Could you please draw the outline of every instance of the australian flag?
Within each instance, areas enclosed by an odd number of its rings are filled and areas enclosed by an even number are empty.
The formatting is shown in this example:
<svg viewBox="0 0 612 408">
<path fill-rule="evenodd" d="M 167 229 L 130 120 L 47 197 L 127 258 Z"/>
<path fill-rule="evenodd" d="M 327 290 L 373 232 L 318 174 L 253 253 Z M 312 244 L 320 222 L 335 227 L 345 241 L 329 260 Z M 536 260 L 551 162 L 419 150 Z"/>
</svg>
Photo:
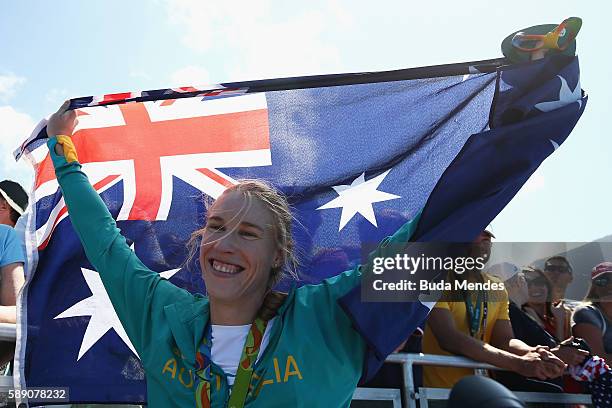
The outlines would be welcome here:
<svg viewBox="0 0 612 408">
<path fill-rule="evenodd" d="M 296 219 L 294 232 L 302 265 L 298 284 L 316 283 L 360 263 L 362 243 L 378 242 L 421 213 L 413 240 L 426 241 L 471 241 L 503 209 L 538 166 L 565 141 L 585 108 L 586 98 L 580 87 L 577 57 L 552 57 L 512 66 L 502 59 L 384 72 L 301 77 L 126 93 L 74 99 L 70 105 L 78 110 L 79 122 L 74 139 L 84 171 L 111 211 L 125 237 L 144 264 L 176 284 L 196 293 L 206 291 L 197 262 L 188 262 L 187 241 L 204 220 L 207 200 L 217 198 L 227 186 L 247 177 L 269 180 L 289 197 Z M 137 403 L 146 401 L 144 374 L 137 354 L 114 311 L 98 275 L 87 260 L 73 230 L 44 143 L 44 120 L 16 153 L 27 157 L 36 169 L 32 211 L 26 221 L 28 257 L 27 283 L 22 296 L 15 377 L 21 387 L 69 387 L 71 402 L 108 403 Z M 385 313 L 372 314 L 372 310 L 397 312 L 397 304 L 363 304 L 357 288 L 342 299 L 343 306 L 371 345 L 369 376 L 402 336 L 407 337 L 425 317 L 429 307 L 418 302 L 402 305 L 406 319 L 385 318 Z M 293 282 L 281 282 L 284 289 Z"/>
</svg>

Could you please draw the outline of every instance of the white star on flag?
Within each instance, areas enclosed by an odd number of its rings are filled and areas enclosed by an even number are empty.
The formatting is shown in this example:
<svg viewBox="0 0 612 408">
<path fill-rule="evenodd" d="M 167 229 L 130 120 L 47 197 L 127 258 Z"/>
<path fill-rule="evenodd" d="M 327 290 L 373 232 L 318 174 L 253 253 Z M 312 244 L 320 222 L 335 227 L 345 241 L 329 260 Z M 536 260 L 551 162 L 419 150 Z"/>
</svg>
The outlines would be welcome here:
<svg viewBox="0 0 612 408">
<path fill-rule="evenodd" d="M 101 280 L 98 272 L 85 268 L 81 268 L 83 276 L 92 294 L 93 295 L 78 302 L 54 318 L 56 319 L 85 316 L 91 316 L 84 334 L 77 359 L 78 362 L 83 355 L 97 343 L 109 330 L 114 329 L 117 334 L 136 356 L 138 355 L 134 347 L 130 341 L 114 309 Z M 162 277 L 168 279 L 181 269 L 173 269 L 159 273 Z"/>
<path fill-rule="evenodd" d="M 569 87 L 565 78 L 560 75 L 558 75 L 561 81 L 561 86 L 559 92 L 559 99 L 554 101 L 543 102 L 533 105 L 538 109 L 543 112 L 548 112 L 562 107 L 575 102 L 578 102 L 580 108 L 582 100 L 581 102 L 582 94 L 579 80 L 573 92 Z"/>
<path fill-rule="evenodd" d="M 401 198 L 400 196 L 377 190 L 379 186 L 391 170 L 390 169 L 380 175 L 366 181 L 364 172 L 349 185 L 340 185 L 331 187 L 338 193 L 338 196 L 329 202 L 317 208 L 317 210 L 336 208 L 342 208 L 339 231 L 358 213 L 368 220 L 372 225 L 377 226 L 377 223 L 372 204 L 376 202 L 381 202 L 394 199 Z"/>
</svg>

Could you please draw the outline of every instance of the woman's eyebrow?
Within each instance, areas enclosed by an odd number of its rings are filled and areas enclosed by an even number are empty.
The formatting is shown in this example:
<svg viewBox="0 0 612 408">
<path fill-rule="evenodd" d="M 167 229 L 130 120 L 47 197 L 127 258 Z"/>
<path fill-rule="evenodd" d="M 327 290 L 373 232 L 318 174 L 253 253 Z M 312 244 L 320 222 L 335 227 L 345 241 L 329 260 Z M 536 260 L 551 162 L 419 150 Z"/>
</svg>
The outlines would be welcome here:
<svg viewBox="0 0 612 408">
<path fill-rule="evenodd" d="M 253 228 L 261 232 L 265 232 L 264 228 L 256 224 L 252 223 L 248 221 L 241 221 L 241 223 L 240 224 L 250 228 Z M 224 221 L 223 217 L 217 215 L 213 215 L 208 218 L 207 222 L 224 222 Z"/>
<path fill-rule="evenodd" d="M 252 228 L 256 229 L 262 232 L 263 234 L 264 230 L 264 229 L 258 225 L 251 223 L 247 221 L 242 221 L 241 224 L 246 226 Z"/>
</svg>

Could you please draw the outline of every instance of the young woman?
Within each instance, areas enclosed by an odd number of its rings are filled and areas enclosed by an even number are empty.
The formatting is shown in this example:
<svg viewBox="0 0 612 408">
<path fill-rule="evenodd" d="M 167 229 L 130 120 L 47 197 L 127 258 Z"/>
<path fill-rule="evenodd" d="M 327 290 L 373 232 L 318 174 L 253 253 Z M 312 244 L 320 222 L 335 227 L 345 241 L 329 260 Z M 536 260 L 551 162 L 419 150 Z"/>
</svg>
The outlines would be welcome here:
<svg viewBox="0 0 612 408">
<path fill-rule="evenodd" d="M 529 267 L 525 267 L 520 271 L 505 281 L 505 285 L 510 300 L 509 307 L 509 314 L 512 327 L 515 336 L 530 346 L 543 345 L 548 347 L 553 354 L 569 366 L 581 365 L 589 351 L 579 349 L 571 346 L 572 338 L 560 339 L 555 336 L 556 326 L 555 318 L 548 318 L 548 315 L 553 316 L 552 307 L 547 299 L 549 285 L 547 280 L 540 270 Z M 500 373 L 498 379 L 512 390 L 519 391 L 550 392 L 584 392 L 582 387 L 566 375 L 558 378 L 541 381 Z M 549 321 L 548 325 L 544 321 Z"/>
<path fill-rule="evenodd" d="M 573 366 L 580 365 L 588 354 L 587 350 L 581 350 L 570 346 L 572 340 L 570 327 L 571 311 L 564 305 L 562 301 L 552 302 L 553 286 L 541 269 L 527 267 L 523 271 L 527 286 L 527 302 L 522 306 L 522 311 L 538 325 L 542 331 L 539 336 L 549 335 L 556 345 L 550 349 L 556 356 L 567 364 Z M 584 386 L 566 374 L 561 378 L 564 392 L 585 393 Z M 532 338 L 537 332 L 535 329 L 528 334 Z"/>
<path fill-rule="evenodd" d="M 610 366 L 612 363 L 612 262 L 604 262 L 595 266 L 592 271 L 591 286 L 584 303 L 575 310 L 572 319 L 572 328 L 573 334 L 577 337 L 583 338 L 591 348 L 594 354 L 604 358 Z"/>
<path fill-rule="evenodd" d="M 552 286 L 543 271 L 533 268 L 524 269 L 524 275 L 528 288 L 528 298 L 522 309 L 533 318 L 543 328 L 552 336 L 561 341 L 571 336 L 570 329 L 570 322 L 571 312 L 562 303 L 554 304 L 551 302 L 552 290 Z"/>
<path fill-rule="evenodd" d="M 67 111 L 67 102 L 48 120 L 47 133 L 51 136 L 48 144 L 56 173 L 73 225 L 83 244 L 87 257 L 98 271 L 116 311 L 141 360 L 146 373 L 148 405 L 152 407 L 240 407 L 244 406 L 281 407 L 329 407 L 348 406 L 366 363 L 366 341 L 337 301 L 358 285 L 361 279 L 361 268 L 356 268 L 317 285 L 306 285 L 284 296 L 271 290 L 283 272 L 295 270 L 291 229 L 292 218 L 286 199 L 267 185 L 258 181 L 243 182 L 227 189 L 208 210 L 205 227 L 194 233 L 193 239 L 199 244 L 199 260 L 209 296 L 194 295 L 175 286 L 144 266 L 129 247 L 106 207 L 81 170 L 75 147 L 70 138 L 75 124 L 75 111 Z M 407 223 L 387 243 L 406 242 L 413 231 L 413 224 Z M 376 256 L 388 256 L 386 247 L 380 246 Z M 417 319 L 406 313 L 398 319 Z"/>
</svg>

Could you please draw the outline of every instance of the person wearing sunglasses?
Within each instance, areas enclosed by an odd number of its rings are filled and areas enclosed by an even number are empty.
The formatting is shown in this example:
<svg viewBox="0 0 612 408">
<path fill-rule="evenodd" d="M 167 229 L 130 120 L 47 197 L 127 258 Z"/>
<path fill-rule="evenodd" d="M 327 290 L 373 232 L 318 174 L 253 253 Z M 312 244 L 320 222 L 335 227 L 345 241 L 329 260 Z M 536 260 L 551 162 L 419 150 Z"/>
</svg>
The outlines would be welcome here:
<svg viewBox="0 0 612 408">
<path fill-rule="evenodd" d="M 612 262 L 602 262 L 594 267 L 591 274 L 591 286 L 585 299 L 583 304 L 576 308 L 572 317 L 572 331 L 575 336 L 583 338 L 591 348 L 593 353 L 605 359 L 608 364 L 612 364 Z"/>
<path fill-rule="evenodd" d="M 542 327 L 551 335 L 558 339 L 563 340 L 570 336 L 570 322 L 571 312 L 562 304 L 553 302 L 554 286 L 542 270 L 534 268 L 528 268 L 524 270 L 524 276 L 527 283 L 528 291 L 528 300 L 522 309 L 529 315 Z"/>
<path fill-rule="evenodd" d="M 549 292 L 549 297 L 552 302 L 558 302 L 565 298 L 567 288 L 573 280 L 573 269 L 567 258 L 560 256 L 554 256 L 549 258 L 545 261 L 543 273 L 551 284 L 551 292 Z"/>
<path fill-rule="evenodd" d="M 509 276 L 505 276 L 505 285 L 510 300 L 509 311 L 510 320 L 515 337 L 530 346 L 546 346 L 557 357 L 570 367 L 580 365 L 589 354 L 587 350 L 577 348 L 572 346 L 574 339 L 569 336 L 569 313 L 552 304 L 547 298 L 551 286 L 541 270 L 527 266 Z M 507 372 L 495 373 L 495 378 L 506 386 L 515 391 L 542 392 L 585 392 L 584 387 L 566 375 L 559 378 L 542 381 L 523 378 Z M 557 324 L 559 320 L 565 324 Z"/>
<path fill-rule="evenodd" d="M 449 355 L 462 355 L 477 361 L 489 363 L 527 377 L 542 380 L 561 376 L 566 366 L 564 362 L 557 357 L 544 345 L 529 346 L 514 336 L 508 312 L 508 295 L 505 290 L 500 291 L 470 290 L 454 290 L 443 294 L 444 298 L 437 302 L 428 318 L 423 339 L 423 350 L 424 354 Z M 474 373 L 472 369 L 424 366 L 423 371 L 424 386 L 439 388 L 450 388 L 462 378 Z M 490 259 L 493 234 L 485 229 L 469 246 L 470 257 Z M 469 282 L 500 281 L 480 268 L 476 267 L 458 276 Z"/>
</svg>

